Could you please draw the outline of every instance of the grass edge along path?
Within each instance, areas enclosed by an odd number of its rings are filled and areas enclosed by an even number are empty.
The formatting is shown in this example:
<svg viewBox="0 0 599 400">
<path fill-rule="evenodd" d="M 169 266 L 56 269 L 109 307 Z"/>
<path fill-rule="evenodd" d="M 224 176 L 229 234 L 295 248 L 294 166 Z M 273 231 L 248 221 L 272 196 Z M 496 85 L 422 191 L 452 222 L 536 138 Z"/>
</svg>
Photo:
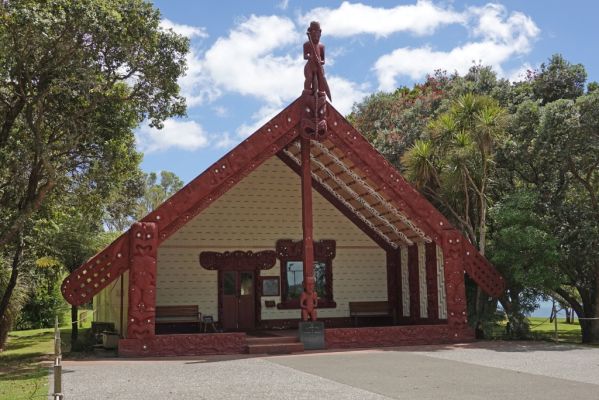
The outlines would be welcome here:
<svg viewBox="0 0 599 400">
<path fill-rule="evenodd" d="M 52 365 L 54 346 L 53 342 L 54 332 L 53 328 L 28 330 L 10 332 L 4 352 L 0 352 L 0 400 L 18 400 L 47 398 L 49 387 L 48 375 L 49 369 Z M 70 341 L 71 327 L 61 327 L 62 348 L 65 353 L 70 347 Z M 91 321 L 87 320 L 82 326 L 79 333 L 82 338 L 86 335 L 86 331 L 91 325 Z"/>
</svg>

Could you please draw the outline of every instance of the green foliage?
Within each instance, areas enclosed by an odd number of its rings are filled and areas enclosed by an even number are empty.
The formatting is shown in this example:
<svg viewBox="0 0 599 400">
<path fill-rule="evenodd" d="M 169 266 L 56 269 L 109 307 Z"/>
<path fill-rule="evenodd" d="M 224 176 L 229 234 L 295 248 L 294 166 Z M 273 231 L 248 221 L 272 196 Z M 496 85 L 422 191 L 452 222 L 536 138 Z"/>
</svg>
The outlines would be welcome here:
<svg viewBox="0 0 599 400">
<path fill-rule="evenodd" d="M 531 78 L 533 82 L 533 90 L 535 98 L 540 100 L 544 104 L 550 103 L 559 99 L 575 99 L 583 94 L 587 75 L 584 66 L 580 64 L 573 65 L 567 61 L 560 55 L 557 54 L 551 57 L 548 64 L 541 64 L 540 70 L 534 73 Z"/>
<path fill-rule="evenodd" d="M 153 172 L 148 174 L 144 174 L 145 180 L 145 185 L 143 194 L 139 200 L 136 208 L 135 215 L 138 220 L 142 218 L 155 209 L 172 195 L 183 187 L 183 183 L 177 175 L 168 171 L 160 171 L 160 181 L 158 182 L 157 174 Z"/>
<path fill-rule="evenodd" d="M 580 317 L 599 318 L 599 90 L 596 82 L 586 83 L 586 71 L 582 65 L 569 63 L 561 55 L 555 55 L 535 71 L 529 71 L 524 81 L 513 83 L 498 78 L 490 67 L 474 65 L 464 77 L 438 72 L 424 83 L 390 93 L 377 93 L 354 107 L 350 119 L 396 167 L 401 159 L 403 172 L 480 250 L 485 250 L 485 233 L 489 230 L 489 255 L 508 280 L 508 289 L 501 301 L 509 316 L 514 330 L 525 333 L 528 323 L 523 315 L 534 308 L 540 295 L 557 297 L 572 307 Z M 599 341 L 599 322 L 582 322 L 583 342 Z M 480 294 L 473 288 L 478 303 Z M 489 221 L 485 215 L 490 209 Z"/>
<path fill-rule="evenodd" d="M 535 211 L 537 200 L 535 192 L 524 190 L 520 190 L 507 195 L 490 209 L 490 217 L 492 226 L 489 251 L 489 258 L 509 282 L 510 287 L 517 286 L 521 288 L 535 289 L 538 293 L 559 287 L 563 279 L 558 267 L 560 261 L 558 241 L 551 233 L 546 221 Z M 531 308 L 523 311 L 532 312 Z"/>
</svg>

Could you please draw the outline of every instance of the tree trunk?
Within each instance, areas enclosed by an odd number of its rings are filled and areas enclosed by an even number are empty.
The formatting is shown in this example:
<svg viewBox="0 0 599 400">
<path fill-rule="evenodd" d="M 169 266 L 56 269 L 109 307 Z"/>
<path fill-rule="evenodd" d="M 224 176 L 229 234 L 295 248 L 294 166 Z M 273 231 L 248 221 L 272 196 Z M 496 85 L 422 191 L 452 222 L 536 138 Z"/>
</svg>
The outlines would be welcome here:
<svg viewBox="0 0 599 400">
<path fill-rule="evenodd" d="M 77 340 L 78 336 L 78 307 L 73 305 L 71 308 L 71 347 L 74 345 Z"/>
<path fill-rule="evenodd" d="M 569 307 L 566 307 L 564 308 L 565 312 L 566 324 L 571 324 L 573 323 L 572 318 L 573 320 L 571 310 Z"/>
<path fill-rule="evenodd" d="M 11 268 L 11 275 L 8 284 L 0 302 L 0 324 L 7 324 L 11 323 L 8 318 L 5 317 L 15 286 L 16 287 L 19 270 L 19 265 L 21 261 L 23 250 L 23 241 L 22 234 L 19 233 Z M 2 330 L 7 332 L 12 328 L 9 326 L 4 326 Z M 4 342 L 0 343 L 0 348 L 3 348 Z"/>
</svg>

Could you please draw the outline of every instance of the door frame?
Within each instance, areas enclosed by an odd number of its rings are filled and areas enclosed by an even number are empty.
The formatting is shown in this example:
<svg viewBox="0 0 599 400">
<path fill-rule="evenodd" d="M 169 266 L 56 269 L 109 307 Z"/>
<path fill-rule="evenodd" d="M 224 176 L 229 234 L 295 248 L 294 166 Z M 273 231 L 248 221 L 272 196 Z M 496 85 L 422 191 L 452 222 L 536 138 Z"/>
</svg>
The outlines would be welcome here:
<svg viewBox="0 0 599 400">
<path fill-rule="evenodd" d="M 217 285 L 218 317 L 218 322 L 222 321 L 223 312 L 222 289 L 223 271 L 254 271 L 254 288 L 255 303 L 254 328 L 259 327 L 261 322 L 261 305 L 262 289 L 260 283 L 260 271 L 273 268 L 277 260 L 276 252 L 271 250 L 257 251 L 259 252 L 237 250 L 237 251 L 216 252 L 210 251 L 204 251 L 199 254 L 200 265 L 207 270 L 218 270 Z"/>
<path fill-rule="evenodd" d="M 253 292 L 254 298 L 254 311 L 253 330 L 261 323 L 261 290 L 259 287 L 259 280 L 260 269 L 250 268 L 228 268 L 226 269 L 219 269 L 217 282 L 218 288 L 218 321 L 222 324 L 224 313 L 224 305 L 223 299 L 224 293 L 223 286 L 224 272 L 233 271 L 237 273 L 236 280 L 236 285 L 238 284 L 239 278 L 239 273 L 244 272 L 253 272 L 253 282 L 254 288 Z"/>
</svg>

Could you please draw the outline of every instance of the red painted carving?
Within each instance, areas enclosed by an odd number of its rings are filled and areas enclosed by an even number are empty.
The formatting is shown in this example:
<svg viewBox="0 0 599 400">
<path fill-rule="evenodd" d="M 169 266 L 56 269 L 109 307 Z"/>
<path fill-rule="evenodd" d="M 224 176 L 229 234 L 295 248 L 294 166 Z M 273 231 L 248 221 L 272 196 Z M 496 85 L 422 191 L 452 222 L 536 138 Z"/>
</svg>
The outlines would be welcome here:
<svg viewBox="0 0 599 400">
<path fill-rule="evenodd" d="M 318 296 L 314 289 L 314 278 L 311 276 L 305 278 L 304 290 L 301 295 L 300 299 L 301 317 L 303 321 L 317 321 L 317 316 Z"/>
<path fill-rule="evenodd" d="M 466 342 L 474 339 L 474 334 L 473 330 L 467 327 L 455 327 L 444 324 L 442 325 L 423 325 L 357 328 L 339 328 L 325 329 L 325 337 L 326 345 L 327 349 L 342 348 L 376 347 L 389 346 L 417 345 Z"/>
<path fill-rule="evenodd" d="M 490 262 L 484 257 L 483 257 L 471 243 L 464 241 L 464 267 L 469 276 L 489 295 L 495 297 L 500 297 L 505 289 L 505 282 L 502 276 L 493 268 L 489 268 Z"/>
<path fill-rule="evenodd" d="M 317 295 L 314 291 L 314 257 L 313 234 L 313 218 L 312 195 L 312 182 L 310 156 L 310 140 L 303 137 L 300 139 L 301 145 L 301 182 L 302 212 L 303 252 L 302 256 L 303 266 L 303 277 L 304 289 L 300 298 L 301 316 L 304 321 L 310 319 L 315 322 L 317 315 L 315 309 L 317 306 Z"/>
<path fill-rule="evenodd" d="M 276 252 L 271 250 L 258 251 L 260 252 L 245 251 L 219 252 L 205 251 L 200 253 L 199 257 L 200 265 L 204 268 L 210 270 L 267 270 L 271 268 L 275 265 L 277 257 Z"/>
<path fill-rule="evenodd" d="M 444 239 L 442 244 L 444 259 L 444 264 L 446 293 L 448 317 L 448 323 L 455 327 L 467 327 L 466 306 L 466 300 L 463 261 L 463 251 L 464 237 L 456 230 L 452 229 L 445 232 Z"/>
<path fill-rule="evenodd" d="M 399 266 L 400 258 L 399 251 L 394 249 L 386 250 L 386 260 L 387 282 L 387 291 L 388 301 L 392 311 L 393 321 L 395 324 L 399 318 L 398 311 L 400 310 L 399 295 L 398 297 L 400 287 L 399 278 Z"/>
<path fill-rule="evenodd" d="M 318 22 L 312 21 L 307 31 L 308 41 L 304 43 L 303 50 L 304 59 L 307 60 L 304 70 L 305 81 L 304 82 L 304 89 L 301 97 L 303 105 L 301 123 L 301 135 L 307 139 L 314 139 L 321 140 L 326 136 L 327 130 L 327 103 L 325 95 L 331 99 L 331 94 L 325 76 L 323 66 L 325 62 L 325 46 L 320 42 L 321 30 Z"/>
<path fill-rule="evenodd" d="M 154 336 L 155 330 L 156 277 L 157 264 L 156 266 L 158 235 L 156 223 L 139 222 L 133 224 L 129 231 L 130 239 L 130 261 L 128 318 L 127 337 L 133 339 L 142 339 Z"/>
<path fill-rule="evenodd" d="M 418 246 L 415 244 L 408 247 L 408 262 L 410 298 L 410 320 L 414 322 L 420 319 L 419 275 L 418 254 Z"/>
<path fill-rule="evenodd" d="M 158 335 L 141 339 L 121 339 L 119 342 L 119 356 L 130 357 L 167 356 L 200 355 L 225 354 L 238 354 L 244 352 L 246 344 L 246 335 L 243 333 L 220 333 L 216 334 L 192 334 Z"/>
<path fill-rule="evenodd" d="M 426 268 L 427 292 L 428 306 L 427 304 L 428 312 L 428 321 L 432 323 L 437 323 L 439 319 L 438 294 L 437 277 L 436 243 L 429 243 L 425 245 L 426 249 Z"/>
<path fill-rule="evenodd" d="M 127 232 L 117 239 L 105 249 L 93 257 L 84 264 L 78 268 L 65 279 L 61 286 L 61 291 L 64 297 L 70 304 L 78 306 L 90 302 L 95 294 L 96 294 L 117 278 L 125 271 L 129 268 L 129 238 Z"/>
</svg>

